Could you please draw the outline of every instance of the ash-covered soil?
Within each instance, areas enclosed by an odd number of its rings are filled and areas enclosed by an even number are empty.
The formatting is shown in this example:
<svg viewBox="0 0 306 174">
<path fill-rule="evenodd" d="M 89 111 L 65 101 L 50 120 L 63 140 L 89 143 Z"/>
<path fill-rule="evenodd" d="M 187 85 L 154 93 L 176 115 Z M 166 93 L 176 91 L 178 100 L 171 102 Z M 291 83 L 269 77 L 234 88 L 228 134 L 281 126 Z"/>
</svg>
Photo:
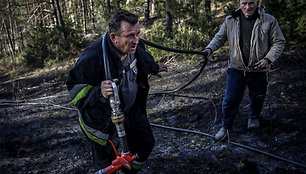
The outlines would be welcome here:
<svg viewBox="0 0 306 174">
<path fill-rule="evenodd" d="M 277 159 L 233 145 L 229 141 L 245 145 L 306 165 L 306 113 L 306 92 L 306 69 L 305 50 L 292 48 L 292 51 L 284 53 L 280 59 L 273 65 L 273 70 L 268 74 L 269 80 L 268 93 L 260 121 L 261 125 L 260 129 L 252 131 L 247 130 L 248 97 L 246 92 L 229 139 L 221 142 L 215 142 L 211 137 L 207 136 L 152 127 L 156 140 L 156 145 L 149 159 L 140 173 L 163 173 L 167 174 L 176 173 L 244 173 L 277 174 L 306 173 L 306 169 L 300 166 Z M 0 79 L 0 173 L 88 173 L 92 168 L 90 147 L 80 129 L 77 120 L 77 113 L 67 99 L 67 92 L 64 82 L 69 66 L 64 66 L 49 70 L 43 70 L 35 72 L 25 72 L 14 78 L 2 73 Z M 171 94 L 150 95 L 148 99 L 148 117 L 152 123 L 203 132 L 214 135 L 220 128 L 222 113 L 221 106 L 225 88 L 227 61 L 220 56 L 214 61 L 209 62 L 197 80 L 182 90 Z M 168 62 L 169 72 L 162 74 L 162 78 L 150 77 L 151 92 L 174 89 L 187 82 L 197 72 L 201 65 L 201 57 L 191 64 L 178 58 Z M 53 96 L 53 98 L 40 98 Z"/>
</svg>

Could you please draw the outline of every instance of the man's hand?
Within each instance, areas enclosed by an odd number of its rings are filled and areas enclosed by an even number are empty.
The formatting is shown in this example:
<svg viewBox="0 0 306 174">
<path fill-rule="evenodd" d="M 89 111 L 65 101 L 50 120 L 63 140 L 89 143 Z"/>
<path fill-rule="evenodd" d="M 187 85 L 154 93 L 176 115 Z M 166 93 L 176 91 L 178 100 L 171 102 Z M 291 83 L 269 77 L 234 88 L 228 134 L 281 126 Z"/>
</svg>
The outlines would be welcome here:
<svg viewBox="0 0 306 174">
<path fill-rule="evenodd" d="M 161 74 L 160 76 L 159 72 L 167 72 L 168 70 L 167 66 L 163 63 L 158 63 L 159 67 L 159 70 L 157 75 L 156 73 L 156 76 L 161 77 Z"/>
<path fill-rule="evenodd" d="M 259 60 L 256 64 L 255 62 L 255 66 L 254 69 L 263 69 L 267 67 L 268 65 L 268 64 L 267 60 L 263 59 Z"/>
<path fill-rule="evenodd" d="M 101 88 L 101 92 L 103 96 L 105 99 L 109 99 L 110 96 L 113 95 L 112 81 L 110 80 L 104 80 L 106 81 L 102 81 L 100 86 Z M 113 82 L 117 82 L 118 80 L 119 79 L 114 79 Z"/>
<path fill-rule="evenodd" d="M 212 52 L 211 49 L 206 48 L 206 49 L 203 50 L 203 52 L 207 54 L 207 57 L 209 61 L 213 61 L 215 59 L 210 56 Z"/>
<path fill-rule="evenodd" d="M 211 53 L 211 50 L 207 48 L 202 51 L 205 53 L 207 53 L 207 58 L 209 58 Z"/>
<path fill-rule="evenodd" d="M 163 72 L 163 71 L 167 72 L 168 70 L 166 65 L 162 63 L 158 63 L 159 67 L 159 71 L 157 72 Z"/>
</svg>

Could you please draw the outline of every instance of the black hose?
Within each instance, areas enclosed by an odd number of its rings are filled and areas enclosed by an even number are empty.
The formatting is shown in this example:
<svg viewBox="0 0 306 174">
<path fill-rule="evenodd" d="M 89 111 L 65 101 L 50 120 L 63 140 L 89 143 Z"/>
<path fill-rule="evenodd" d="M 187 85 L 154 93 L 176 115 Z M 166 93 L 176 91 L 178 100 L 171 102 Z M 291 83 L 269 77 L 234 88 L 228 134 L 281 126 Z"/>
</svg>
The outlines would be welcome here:
<svg viewBox="0 0 306 174">
<path fill-rule="evenodd" d="M 186 129 L 171 127 L 157 124 L 151 123 L 150 124 L 150 125 L 155 127 L 162 128 L 170 130 L 173 130 L 181 132 L 186 132 L 191 133 L 198 134 L 206 136 L 213 138 L 214 136 L 209 134 L 197 131 L 190 130 Z"/>
<path fill-rule="evenodd" d="M 180 53 L 191 54 L 198 54 L 204 56 L 204 61 L 202 64 L 201 68 L 199 69 L 197 74 L 193 76 L 194 77 L 183 85 L 177 88 L 171 90 L 167 90 L 155 92 L 150 92 L 149 95 L 166 94 L 173 93 L 179 91 L 184 88 L 191 84 L 191 83 L 197 79 L 204 69 L 207 64 L 208 60 L 207 57 L 207 53 L 201 51 L 187 50 L 182 50 L 171 48 L 170 48 L 156 44 L 146 40 L 142 39 L 141 39 L 145 44 L 156 48 L 168 51 Z"/>
<path fill-rule="evenodd" d="M 303 164 L 295 162 L 273 154 L 248 146 L 244 145 L 234 142 L 230 142 L 230 144 L 243 148 L 249 150 L 269 156 L 289 163 L 294 164 L 303 168 L 306 168 L 306 166 Z M 214 136 L 210 134 L 197 131 L 190 130 L 186 129 L 171 127 L 157 124 L 151 123 L 149 124 L 154 127 L 160 128 L 177 131 L 182 132 L 192 133 L 207 136 L 213 138 Z M 60 107 L 64 109 L 71 110 L 76 111 L 74 110 L 78 110 L 74 108 L 64 107 L 61 106 L 48 103 L 34 103 L 36 104 L 47 105 L 51 105 L 56 107 Z M 12 103 L 3 103 L 3 105 L 15 105 Z M 33 103 L 24 103 L 21 105 L 31 104 Z M 18 106 L 20 104 L 15 104 L 16 107 L 16 105 Z"/>
<path fill-rule="evenodd" d="M 168 51 L 180 53 L 191 54 L 197 54 L 202 55 L 206 58 L 204 59 L 207 59 L 207 53 L 205 52 L 200 51 L 188 50 L 182 50 L 178 49 L 170 48 L 156 44 L 146 40 L 142 39 L 141 39 L 145 44 L 156 48 Z"/>
<path fill-rule="evenodd" d="M 289 163 L 294 164 L 303 168 L 306 168 L 306 166 L 303 164 L 296 162 L 293 161 L 276 155 L 260 150 L 255 148 L 238 143 L 234 142 L 229 142 L 230 144 L 246 149 L 259 153 L 272 157 L 276 159 L 284 161 Z M 214 136 L 210 134 L 204 133 L 202 132 L 185 129 L 178 128 L 166 126 L 156 124 L 152 123 L 150 123 L 151 126 L 171 130 L 182 132 L 192 133 L 207 136 L 213 138 L 214 138 Z"/>
<path fill-rule="evenodd" d="M 191 84 L 191 83 L 197 79 L 204 69 L 208 61 L 207 60 L 209 59 L 205 59 L 201 67 L 198 71 L 196 75 L 194 75 L 192 79 L 187 82 L 183 85 L 177 88 L 171 90 L 167 90 L 155 92 L 150 92 L 149 95 L 165 94 L 173 93 L 179 91 L 184 88 Z"/>
<path fill-rule="evenodd" d="M 248 146 L 238 143 L 234 142 L 231 142 L 229 143 L 239 147 L 253 151 L 258 153 L 262 153 L 263 154 L 274 158 L 277 159 L 290 163 L 297 165 L 301 167 L 306 168 L 306 166 L 304 164 L 298 163 L 288 159 L 272 154 L 258 149 Z"/>
</svg>

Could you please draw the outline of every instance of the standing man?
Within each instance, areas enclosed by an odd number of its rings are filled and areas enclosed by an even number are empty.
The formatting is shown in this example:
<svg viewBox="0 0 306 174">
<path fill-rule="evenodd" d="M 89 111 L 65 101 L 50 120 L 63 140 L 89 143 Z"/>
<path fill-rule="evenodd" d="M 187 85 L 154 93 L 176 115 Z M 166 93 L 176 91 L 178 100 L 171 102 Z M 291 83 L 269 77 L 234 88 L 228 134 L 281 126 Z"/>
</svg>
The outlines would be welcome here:
<svg viewBox="0 0 306 174">
<path fill-rule="evenodd" d="M 215 135 L 215 140 L 221 140 L 232 126 L 235 117 L 237 113 L 246 88 L 247 86 L 249 91 L 250 105 L 248 120 L 248 129 L 255 129 L 260 127 L 258 119 L 262 110 L 263 105 L 267 90 L 267 80 L 266 73 L 269 69 L 271 64 L 281 55 L 285 44 L 285 39 L 281 31 L 277 21 L 274 17 L 264 12 L 259 6 L 259 0 L 240 0 L 240 8 L 234 11 L 231 15 L 227 16 L 220 29 L 213 39 L 205 49 L 204 51 L 209 55 L 223 45 L 227 41 L 229 42 L 230 52 L 229 64 L 228 66 L 227 75 L 226 90 L 222 108 L 223 116 L 222 123 L 222 127 L 219 132 Z"/>
<path fill-rule="evenodd" d="M 149 89 L 147 74 L 156 74 L 162 71 L 167 71 L 167 67 L 163 64 L 157 64 L 153 59 L 149 52 L 145 49 L 144 43 L 140 40 L 140 25 L 138 20 L 138 16 L 127 11 L 123 10 L 118 12 L 111 17 L 109 23 L 109 30 L 104 36 L 104 42 L 102 39 L 86 48 L 75 65 L 70 71 L 67 82 L 67 86 L 72 103 L 77 106 L 79 113 L 79 120 L 81 128 L 92 144 L 92 152 L 95 171 L 109 166 L 116 156 L 111 144 L 107 140 L 111 140 L 117 148 L 119 145 L 118 137 L 115 126 L 111 120 L 111 110 L 109 98 L 113 94 L 112 81 L 119 85 L 119 92 L 121 105 L 121 109 L 125 118 L 124 123 L 128 145 L 131 153 L 139 155 L 137 161 L 133 161 L 131 173 L 136 173 L 140 170 L 142 165 L 148 158 L 153 148 L 155 142 L 149 122 L 147 118 L 146 107 L 147 96 Z M 103 54 L 108 58 L 110 74 L 113 80 L 106 80 Z"/>
</svg>

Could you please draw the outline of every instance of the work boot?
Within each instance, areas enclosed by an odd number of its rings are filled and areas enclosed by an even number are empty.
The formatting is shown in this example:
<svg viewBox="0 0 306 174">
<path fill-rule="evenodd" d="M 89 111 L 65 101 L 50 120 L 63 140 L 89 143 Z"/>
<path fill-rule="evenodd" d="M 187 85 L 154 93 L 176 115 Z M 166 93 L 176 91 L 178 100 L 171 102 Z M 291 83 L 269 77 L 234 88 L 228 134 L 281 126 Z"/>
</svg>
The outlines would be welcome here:
<svg viewBox="0 0 306 174">
<path fill-rule="evenodd" d="M 222 127 L 219 131 L 215 136 L 216 137 L 214 137 L 216 141 L 218 141 L 225 137 L 227 133 L 228 130 Z"/>
<path fill-rule="evenodd" d="M 258 119 L 256 118 L 254 119 L 248 119 L 248 129 L 250 130 L 259 128 L 260 124 Z"/>
</svg>

